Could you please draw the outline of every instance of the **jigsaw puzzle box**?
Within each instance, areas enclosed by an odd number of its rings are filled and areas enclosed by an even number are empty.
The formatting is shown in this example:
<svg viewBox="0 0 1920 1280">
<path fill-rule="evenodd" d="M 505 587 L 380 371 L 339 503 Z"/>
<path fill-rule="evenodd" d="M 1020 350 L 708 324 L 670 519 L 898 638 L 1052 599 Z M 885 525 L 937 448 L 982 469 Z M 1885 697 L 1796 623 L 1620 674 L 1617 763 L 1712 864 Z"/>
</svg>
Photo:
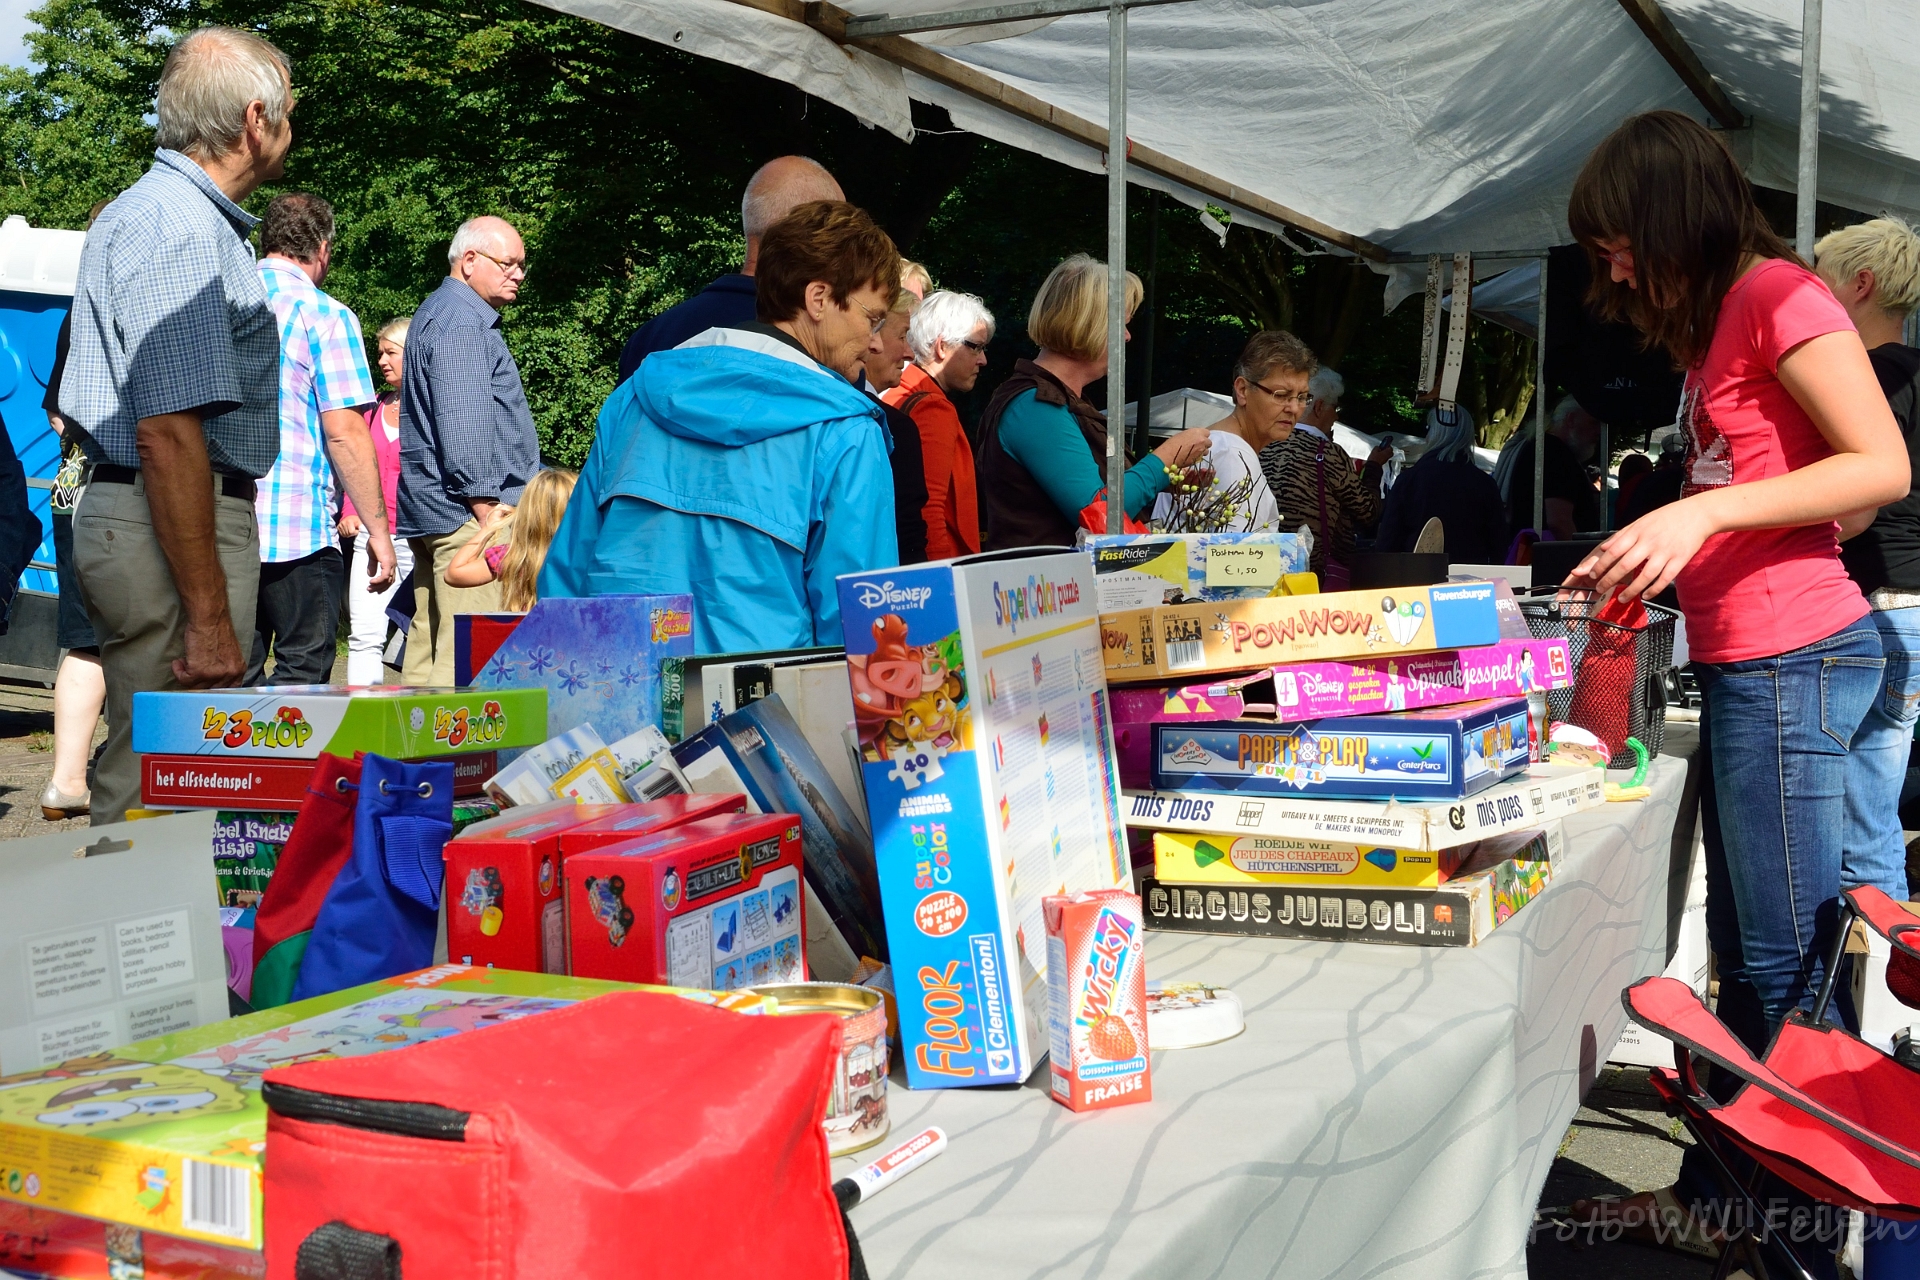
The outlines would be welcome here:
<svg viewBox="0 0 1920 1280">
<path fill-rule="evenodd" d="M 10 1172 L 0 1183 L 0 1200 L 89 1217 L 144 1230 L 258 1250 L 262 1247 L 262 1167 L 267 1115 L 260 1093 L 261 1075 L 277 1066 L 382 1052 L 557 1009 L 609 992 L 636 989 L 626 984 L 447 965 L 72 1059 L 39 1070 L 0 1077 L 0 1161 Z M 678 991 L 678 995 L 756 1013 L 776 1006 L 760 996 Z"/>
<path fill-rule="evenodd" d="M 1047 1047 L 1047 933 L 1041 904 L 1048 895 L 1130 885 L 1090 563 L 1086 553 L 1021 551 L 843 576 L 838 581 L 864 790 L 872 829 L 908 1079 L 915 1089 L 1012 1083 L 1025 1080 Z"/>
</svg>

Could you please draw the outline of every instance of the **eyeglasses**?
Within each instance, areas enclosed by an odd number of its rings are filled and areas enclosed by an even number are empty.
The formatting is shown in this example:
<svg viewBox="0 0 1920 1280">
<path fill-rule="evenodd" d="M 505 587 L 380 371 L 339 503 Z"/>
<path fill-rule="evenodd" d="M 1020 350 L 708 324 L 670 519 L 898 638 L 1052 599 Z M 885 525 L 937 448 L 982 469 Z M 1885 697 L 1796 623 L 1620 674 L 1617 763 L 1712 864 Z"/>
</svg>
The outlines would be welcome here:
<svg viewBox="0 0 1920 1280">
<path fill-rule="evenodd" d="M 512 275 L 516 273 L 524 280 L 528 274 L 528 267 L 524 260 L 518 261 L 511 261 L 503 260 L 483 251 L 474 249 L 470 251 L 489 260 L 505 275 Z"/>
<path fill-rule="evenodd" d="M 1311 407 L 1315 402 L 1315 398 L 1310 392 L 1300 391 L 1281 391 L 1250 380 L 1251 384 L 1281 404 L 1294 404 L 1303 409 Z"/>
<path fill-rule="evenodd" d="M 962 339 L 959 344 L 976 354 L 983 354 L 987 348 L 988 343 L 977 342 L 967 339 Z"/>
<path fill-rule="evenodd" d="M 1635 264 L 1631 248 L 1617 251 L 1600 250 L 1600 256 L 1607 261 L 1630 273 L 1635 272 Z"/>
<path fill-rule="evenodd" d="M 870 324 L 870 334 L 877 334 L 883 328 L 891 314 L 890 310 L 881 309 L 876 318 L 876 313 L 856 298 L 849 298 L 859 308 Z"/>
</svg>

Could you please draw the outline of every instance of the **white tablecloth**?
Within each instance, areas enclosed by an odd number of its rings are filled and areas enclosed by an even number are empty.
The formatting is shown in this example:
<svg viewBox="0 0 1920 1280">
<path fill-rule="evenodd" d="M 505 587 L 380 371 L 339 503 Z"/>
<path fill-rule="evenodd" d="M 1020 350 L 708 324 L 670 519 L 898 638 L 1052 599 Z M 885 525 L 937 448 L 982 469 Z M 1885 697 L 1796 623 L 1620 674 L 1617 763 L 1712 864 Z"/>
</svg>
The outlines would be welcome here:
<svg viewBox="0 0 1920 1280">
<path fill-rule="evenodd" d="M 1549 888 L 1477 949 L 1440 949 L 1151 934 L 1149 976 L 1231 986 L 1246 1004 L 1247 1031 L 1218 1046 L 1153 1054 L 1152 1102 L 1077 1115 L 1048 1099 L 1044 1070 L 1020 1087 L 908 1092 L 896 1072 L 890 1101 L 895 1139 L 936 1123 L 950 1134 L 948 1152 L 851 1213 L 874 1280 L 1010 1277 L 1369 1277 L 1526 1277 L 1525 1246 L 1538 1193 L 1583 1090 L 1624 1024 L 1620 989 L 1665 965 L 1670 842 L 1687 768 L 1682 760 L 1656 760 L 1650 801 L 1612 805 L 1567 819 L 1568 854 Z"/>
</svg>

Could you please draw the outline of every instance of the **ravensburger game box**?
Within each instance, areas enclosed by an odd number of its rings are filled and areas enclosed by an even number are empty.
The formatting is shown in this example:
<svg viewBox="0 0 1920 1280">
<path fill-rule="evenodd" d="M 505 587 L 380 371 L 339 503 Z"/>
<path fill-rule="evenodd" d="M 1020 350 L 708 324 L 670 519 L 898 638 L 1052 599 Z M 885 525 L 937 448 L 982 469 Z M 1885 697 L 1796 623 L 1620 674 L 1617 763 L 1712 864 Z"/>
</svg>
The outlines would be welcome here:
<svg viewBox="0 0 1920 1280">
<path fill-rule="evenodd" d="M 198 691 L 136 692 L 133 710 L 133 751 L 145 754 L 316 759 L 322 752 L 347 758 L 360 750 L 392 758 L 438 757 L 537 745 L 548 738 L 546 689 L 458 689 L 387 686 L 306 685 Z"/>
<path fill-rule="evenodd" d="M 1089 556 L 1083 553 L 1022 551 L 841 576 L 838 581 L 851 689 L 908 1079 L 913 1088 L 1019 1083 L 1047 1050 L 1047 939 L 1042 904 L 1047 895 L 1130 885 Z"/>
<path fill-rule="evenodd" d="M 310 1061 L 365 1055 L 416 1044 L 556 1009 L 609 992 L 652 988 L 568 977 L 448 965 L 65 1061 L 39 1070 L 0 1076 L 0 1199 L 149 1230 L 255 1249 L 262 1248 L 262 1163 L 268 1113 L 260 1095 L 261 1076 L 272 1068 Z M 746 993 L 678 992 L 707 1003 L 758 1013 L 776 1006 Z"/>
</svg>

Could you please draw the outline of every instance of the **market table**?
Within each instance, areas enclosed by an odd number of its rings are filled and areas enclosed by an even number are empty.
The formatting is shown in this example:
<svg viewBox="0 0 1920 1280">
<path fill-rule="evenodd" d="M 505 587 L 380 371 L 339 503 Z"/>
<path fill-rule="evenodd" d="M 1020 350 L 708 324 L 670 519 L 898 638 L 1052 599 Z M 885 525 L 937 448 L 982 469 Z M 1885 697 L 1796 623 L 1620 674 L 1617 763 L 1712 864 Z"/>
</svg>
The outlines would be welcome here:
<svg viewBox="0 0 1920 1280">
<path fill-rule="evenodd" d="M 1568 851 L 1548 889 L 1477 948 L 1461 949 L 1151 934 L 1149 976 L 1229 986 L 1245 1002 L 1246 1032 L 1220 1045 L 1153 1054 L 1152 1102 L 1077 1115 L 1049 1100 L 1044 1070 L 1019 1087 L 909 1092 L 896 1071 L 890 1101 L 895 1138 L 938 1123 L 950 1136 L 948 1152 L 851 1213 L 874 1280 L 1010 1277 L 1409 1277 L 1526 1276 L 1525 1250 L 1538 1193 L 1583 1091 L 1624 1024 L 1620 989 L 1665 965 L 1672 837 L 1688 773 L 1685 761 L 1662 757 L 1648 774 L 1652 797 L 1567 818 Z"/>
</svg>

